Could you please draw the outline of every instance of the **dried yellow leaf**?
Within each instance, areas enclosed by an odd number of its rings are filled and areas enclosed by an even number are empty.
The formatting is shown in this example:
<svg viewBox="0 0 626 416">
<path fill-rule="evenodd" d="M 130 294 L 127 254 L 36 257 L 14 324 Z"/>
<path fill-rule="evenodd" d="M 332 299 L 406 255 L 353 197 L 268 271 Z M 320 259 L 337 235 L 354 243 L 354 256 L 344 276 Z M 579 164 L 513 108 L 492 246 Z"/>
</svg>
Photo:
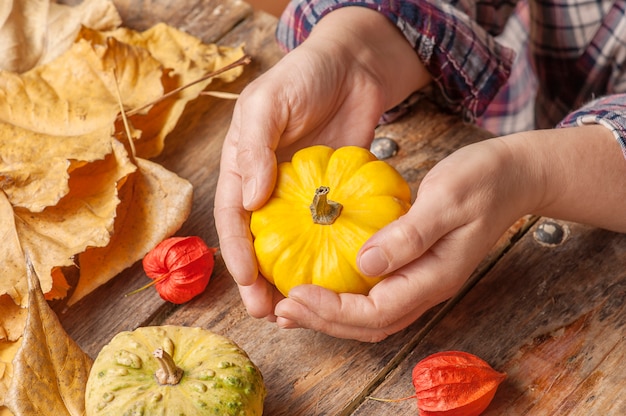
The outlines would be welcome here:
<svg viewBox="0 0 626 416">
<path fill-rule="evenodd" d="M 30 265 L 28 271 L 29 300 L 28 316 L 22 342 L 13 360 L 13 376 L 3 404 L 17 415 L 67 415 L 76 416 L 83 415 L 85 411 L 84 395 L 86 383 L 93 360 L 71 339 L 46 301 L 39 285 L 39 279 Z"/>
<path fill-rule="evenodd" d="M 12 362 L 22 342 L 21 336 L 17 341 L 0 341 L 0 416 L 6 413 L 11 414 L 4 406 L 4 399 L 11 383 L 13 376 L 13 366 Z M 22 324 L 21 333 L 24 329 L 25 319 Z"/>
<path fill-rule="evenodd" d="M 6 277 L 0 280 L 0 295 L 7 293 L 21 306 L 26 306 L 27 290 L 22 250 L 29 250 L 37 273 L 42 278 L 41 285 L 45 294 L 52 289 L 51 270 L 56 267 L 73 265 L 73 256 L 90 247 L 100 247 L 108 244 L 113 230 L 118 202 L 118 185 L 137 168 L 130 160 L 122 144 L 111 139 L 112 152 L 103 159 L 85 165 L 72 171 L 69 180 L 69 192 L 57 204 L 37 213 L 18 207 L 12 207 L 12 212 L 6 219 L 3 215 L 2 226 L 7 233 L 7 244 L 0 245 L 0 253 L 8 262 L 9 267 Z M 5 202 L 0 210 L 9 211 L 11 207 L 7 207 Z"/>
<path fill-rule="evenodd" d="M 137 155 L 155 156 L 162 150 L 164 137 L 173 129 L 187 102 L 196 97 L 212 78 L 193 84 L 198 79 L 244 56 L 242 48 L 230 48 L 203 44 L 193 36 L 161 24 L 143 33 L 120 29 L 107 35 L 85 29 L 73 47 L 55 61 L 22 74 L 0 72 L 0 150 L 3 157 L 0 161 L 0 209 L 8 214 L 0 221 L 0 234 L 5 234 L 7 243 L 0 248 L 8 266 L 8 278 L 0 282 L 0 295 L 7 294 L 20 306 L 25 306 L 27 296 L 23 267 L 20 261 L 23 247 L 30 250 L 45 294 L 53 289 L 52 270 L 74 264 L 74 258 L 84 251 L 109 245 L 113 233 L 118 202 L 117 192 L 127 175 L 137 169 L 112 136 L 127 141 L 122 132 L 113 133 L 121 99 L 124 109 L 141 108 L 154 102 L 165 93 L 192 84 L 133 118 L 133 135 L 139 137 Z M 81 289 L 76 296 L 92 291 L 94 282 L 101 284 L 140 258 L 149 249 L 139 244 L 133 252 L 132 261 L 118 255 L 107 258 L 108 265 L 97 269 L 94 276 L 80 276 L 88 290 Z M 179 228 L 190 211 L 184 203 L 177 217 L 172 216 L 143 229 L 144 241 L 159 241 Z M 218 75 L 221 80 L 231 81 L 243 70 L 238 67 Z M 63 279 L 58 279 L 52 297 L 62 297 L 67 288 Z M 177 185 L 169 191 L 182 199 L 188 198 L 187 187 Z M 133 198 L 134 203 L 141 204 L 144 200 Z M 162 174 L 157 180 L 169 180 Z M 115 241 L 125 241 L 123 235 Z"/>
<path fill-rule="evenodd" d="M 52 285 L 51 290 L 46 293 L 45 296 L 46 300 L 53 300 L 64 299 L 67 295 L 71 287 L 61 269 L 62 268 L 54 267 L 51 272 Z"/>
<path fill-rule="evenodd" d="M 121 42 L 148 50 L 151 56 L 162 64 L 164 71 L 162 82 L 164 94 L 191 83 L 205 75 L 234 62 L 244 56 L 243 46 L 235 47 L 228 47 L 204 43 L 196 37 L 163 23 L 159 23 L 144 32 L 139 32 L 124 28 L 105 33 L 84 29 L 80 34 L 81 38 L 102 46 L 111 36 Z M 173 96 L 158 102 L 147 114 L 130 117 L 134 127 L 143 132 L 135 144 L 138 157 L 151 158 L 160 154 L 164 146 L 165 138 L 174 128 L 187 103 L 196 98 L 215 78 L 225 82 L 233 82 L 244 69 L 240 66 L 188 87 Z"/>
<path fill-rule="evenodd" d="M 37 133 L 59 136 L 77 136 L 112 126 L 120 110 L 117 93 L 116 80 L 123 95 L 123 104 L 127 109 L 138 107 L 155 100 L 163 94 L 161 64 L 144 49 L 110 39 L 106 44 L 94 45 L 85 40 L 79 40 L 65 53 L 54 61 L 21 74 L 0 71 L 0 121 Z"/>
<path fill-rule="evenodd" d="M 7 294 L 15 303 L 19 305 L 26 301 L 23 297 L 26 293 L 25 281 L 21 282 L 26 275 L 24 263 L 21 259 L 23 258 L 23 254 L 16 228 L 15 219 L 13 212 L 13 208 L 3 192 L 0 192 L 0 242 L 0 256 L 3 260 L 3 271 L 4 275 L 0 282 L 0 298 L 7 299 L 3 295 Z M 8 328 L 13 320 L 13 316 L 4 314 L 0 316 L 0 327 L 4 333 L 9 333 Z"/>
<path fill-rule="evenodd" d="M 82 25 L 96 30 L 111 30 L 121 25 L 121 19 L 113 3 L 109 0 L 87 0 L 76 6 L 72 7 L 49 1 L 33 0 L 21 0 L 17 1 L 0 1 L 0 69 L 13 72 L 24 72 L 38 65 L 47 63 L 67 50 L 75 39 Z"/>
<path fill-rule="evenodd" d="M 2 295 L 0 298 L 0 316 L 6 317 L 2 321 L 3 326 L 0 326 L 0 342 L 6 342 L 4 341 L 13 342 L 20 338 L 22 334 L 27 314 L 26 309 L 19 307 L 9 295 Z"/>
<path fill-rule="evenodd" d="M 192 184 L 148 159 L 161 153 L 166 135 L 172 131 L 188 102 L 196 98 L 215 78 L 229 83 L 242 73 L 241 66 L 215 76 L 215 71 L 244 56 L 243 49 L 203 44 L 199 39 L 161 23 L 142 33 L 116 28 L 121 22 L 110 0 L 87 0 L 75 7 L 57 5 L 54 1 L 25 0 L 0 3 L 0 62 L 15 66 L 13 71 L 0 71 L 0 246 L 0 256 L 3 260 L 3 275 L 0 279 L 0 415 L 11 413 L 5 405 L 21 414 L 36 414 L 44 408 L 50 414 L 81 414 L 82 397 L 73 395 L 85 381 L 80 369 L 88 369 L 90 362 L 55 322 L 43 296 L 62 299 L 71 290 L 63 273 L 69 268 L 79 271 L 78 283 L 68 303 L 72 304 L 141 258 L 157 243 L 176 232 L 191 213 Z M 120 109 L 133 112 L 130 129 L 135 146 L 131 146 L 119 120 Z M 29 280 L 23 253 L 28 252 L 37 281 Z M 38 287 L 36 299 L 31 289 Z"/>
<path fill-rule="evenodd" d="M 56 205 L 69 191 L 69 172 L 86 163 L 104 159 L 106 155 L 112 152 L 111 137 L 114 129 L 109 125 L 92 131 L 80 137 L 72 136 L 55 136 L 38 133 L 5 123 L 0 123 L 0 186 L 13 206 L 26 208 L 33 212 L 40 212 L 46 207 Z"/>
<path fill-rule="evenodd" d="M 137 158 L 138 171 L 132 175 L 122 189 L 120 195 L 122 202 L 119 207 L 117 220 L 111 242 L 106 247 L 89 249 L 79 256 L 80 278 L 77 286 L 68 303 L 73 304 L 141 258 L 158 243 L 178 230 L 189 215 L 191 209 L 193 188 L 189 182 L 164 168 L 160 165 L 150 161 Z"/>
</svg>

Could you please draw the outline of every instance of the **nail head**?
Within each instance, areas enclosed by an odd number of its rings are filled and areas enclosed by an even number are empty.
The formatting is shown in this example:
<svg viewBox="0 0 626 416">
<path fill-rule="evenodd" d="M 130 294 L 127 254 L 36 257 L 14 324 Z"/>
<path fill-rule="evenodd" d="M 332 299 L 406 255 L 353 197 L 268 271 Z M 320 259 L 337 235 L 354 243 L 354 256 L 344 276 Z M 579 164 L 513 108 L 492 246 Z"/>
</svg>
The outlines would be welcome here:
<svg viewBox="0 0 626 416">
<path fill-rule="evenodd" d="M 399 149 L 398 145 L 394 140 L 387 137 L 380 137 L 374 139 L 371 144 L 370 151 L 380 160 L 387 159 L 396 155 Z"/>
<path fill-rule="evenodd" d="M 568 236 L 569 232 L 568 226 L 555 221 L 549 220 L 539 224 L 535 231 L 534 236 L 535 240 L 541 244 L 549 246 L 556 246 L 562 244 Z"/>
</svg>

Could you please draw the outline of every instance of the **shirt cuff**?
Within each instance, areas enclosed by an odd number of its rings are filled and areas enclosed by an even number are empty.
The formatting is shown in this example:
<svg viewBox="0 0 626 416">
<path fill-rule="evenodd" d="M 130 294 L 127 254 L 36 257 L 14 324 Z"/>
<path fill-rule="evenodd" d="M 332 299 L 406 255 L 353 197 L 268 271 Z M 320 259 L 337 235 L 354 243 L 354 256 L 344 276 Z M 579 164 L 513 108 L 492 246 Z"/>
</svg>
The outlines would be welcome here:
<svg viewBox="0 0 626 416">
<path fill-rule="evenodd" d="M 559 127 L 572 127 L 593 124 L 599 124 L 608 128 L 620 145 L 625 158 L 626 158 L 626 94 L 614 94 L 595 99 L 579 109 L 571 113 L 556 126 Z"/>
</svg>

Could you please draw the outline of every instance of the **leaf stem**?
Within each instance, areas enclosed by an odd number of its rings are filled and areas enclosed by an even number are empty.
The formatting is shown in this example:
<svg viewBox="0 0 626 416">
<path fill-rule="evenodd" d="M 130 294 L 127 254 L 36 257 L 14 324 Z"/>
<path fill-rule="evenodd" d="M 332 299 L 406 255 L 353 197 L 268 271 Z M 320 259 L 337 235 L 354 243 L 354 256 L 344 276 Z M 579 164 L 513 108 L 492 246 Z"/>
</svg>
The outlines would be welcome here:
<svg viewBox="0 0 626 416">
<path fill-rule="evenodd" d="M 138 113 L 147 108 L 191 86 L 210 78 L 214 77 L 238 66 L 250 64 L 252 58 L 248 55 L 244 55 L 244 56 L 233 62 L 225 66 L 203 76 L 189 83 L 166 93 L 157 99 L 142 106 L 126 112 L 126 117 L 129 117 Z M 120 115 L 117 117 L 118 121 L 121 117 Z"/>
<path fill-rule="evenodd" d="M 130 131 L 130 127 L 128 121 L 127 115 L 124 110 L 122 98 L 121 93 L 119 88 L 119 84 L 115 68 L 113 72 L 113 77 L 114 77 L 117 95 L 118 103 L 120 107 L 120 114 L 121 114 L 131 152 L 131 155 L 133 162 L 136 156 L 136 152 L 133 139 Z"/>
</svg>

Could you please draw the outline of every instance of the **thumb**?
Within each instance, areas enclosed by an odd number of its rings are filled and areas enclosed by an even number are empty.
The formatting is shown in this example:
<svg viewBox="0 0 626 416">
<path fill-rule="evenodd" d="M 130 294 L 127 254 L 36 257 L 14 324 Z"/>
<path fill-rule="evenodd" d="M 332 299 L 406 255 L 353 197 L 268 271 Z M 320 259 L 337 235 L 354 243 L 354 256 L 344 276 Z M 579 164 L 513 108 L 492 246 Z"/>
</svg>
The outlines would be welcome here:
<svg viewBox="0 0 626 416">
<path fill-rule="evenodd" d="M 441 220 L 437 206 L 437 202 L 422 201 L 418 197 L 408 213 L 384 227 L 372 236 L 362 247 L 357 256 L 357 263 L 362 273 L 373 277 L 387 274 L 404 266 L 421 256 L 443 236 L 449 232 L 451 224 L 444 224 Z"/>
</svg>

